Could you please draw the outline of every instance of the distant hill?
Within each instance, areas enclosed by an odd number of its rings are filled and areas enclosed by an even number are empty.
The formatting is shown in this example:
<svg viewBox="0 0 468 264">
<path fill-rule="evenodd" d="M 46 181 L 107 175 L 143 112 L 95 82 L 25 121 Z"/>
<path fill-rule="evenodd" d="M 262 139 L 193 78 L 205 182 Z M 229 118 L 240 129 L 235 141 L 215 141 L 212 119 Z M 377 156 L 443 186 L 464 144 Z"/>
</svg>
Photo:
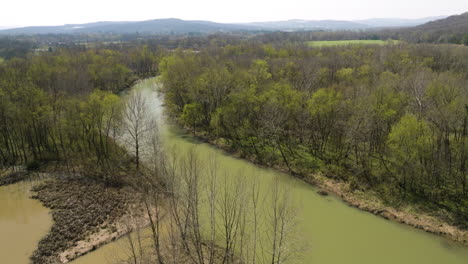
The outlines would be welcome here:
<svg viewBox="0 0 468 264">
<path fill-rule="evenodd" d="M 246 23 L 245 25 L 260 27 L 265 29 L 274 30 L 294 31 L 307 30 L 346 30 L 367 29 L 378 28 L 401 27 L 410 27 L 419 25 L 436 20 L 445 18 L 448 16 L 438 16 L 436 17 L 430 17 L 418 19 L 383 18 L 350 21 L 338 20 L 292 20 L 282 21 L 260 22 Z"/>
<path fill-rule="evenodd" d="M 430 17 L 432 18 L 414 19 L 373 19 L 354 21 L 328 20 L 295 20 L 230 24 L 219 23 L 207 21 L 189 20 L 184 20 L 172 18 L 132 22 L 120 21 L 122 22 L 101 22 L 82 24 L 73 24 L 58 26 L 40 26 L 17 28 L 12 28 L 0 30 L 0 35 L 23 35 L 46 34 L 69 34 L 92 33 L 131 34 L 136 33 L 154 35 L 185 34 L 195 33 L 196 34 L 205 34 L 221 32 L 262 31 L 305 31 L 322 30 L 326 31 L 349 30 L 363 30 L 390 27 L 405 27 L 417 25 L 439 18 L 440 17 Z"/>
<path fill-rule="evenodd" d="M 389 27 L 411 27 L 420 25 L 424 24 L 428 22 L 443 19 L 448 17 L 446 16 L 435 16 L 433 17 L 429 17 L 417 19 L 412 19 L 390 18 L 378 18 L 362 20 L 355 20 L 354 22 L 367 25 L 367 26 L 372 27 L 384 28 Z"/>
<path fill-rule="evenodd" d="M 442 32 L 440 31 L 457 33 L 463 31 L 468 33 L 468 12 L 465 13 L 448 17 L 447 18 L 434 21 L 415 27 L 417 29 L 434 32 Z"/>
<path fill-rule="evenodd" d="M 450 43 L 458 44 L 462 44 L 464 40 L 468 35 L 468 12 L 465 12 L 464 14 L 451 16 L 446 18 L 426 23 L 425 24 L 403 30 L 402 33 L 405 38 L 411 41 L 416 42 Z"/>
<path fill-rule="evenodd" d="M 23 34 L 27 35 L 32 34 L 63 34 L 86 33 L 103 33 L 126 34 L 131 33 L 152 34 L 176 34 L 199 33 L 228 32 L 236 31 L 257 30 L 258 28 L 252 26 L 229 24 L 225 24 L 206 21 L 188 21 L 170 18 L 172 19 L 160 19 L 136 22 L 100 22 L 84 24 L 74 24 L 59 26 L 50 26 L 28 27 L 0 30 L 0 35 L 18 35 Z"/>
<path fill-rule="evenodd" d="M 257 22 L 243 24 L 245 25 L 264 28 L 264 29 L 275 30 L 295 31 L 304 30 L 341 30 L 364 29 L 368 28 L 371 26 L 362 23 L 358 23 L 350 21 L 330 20 L 288 20 L 286 21 Z"/>
</svg>

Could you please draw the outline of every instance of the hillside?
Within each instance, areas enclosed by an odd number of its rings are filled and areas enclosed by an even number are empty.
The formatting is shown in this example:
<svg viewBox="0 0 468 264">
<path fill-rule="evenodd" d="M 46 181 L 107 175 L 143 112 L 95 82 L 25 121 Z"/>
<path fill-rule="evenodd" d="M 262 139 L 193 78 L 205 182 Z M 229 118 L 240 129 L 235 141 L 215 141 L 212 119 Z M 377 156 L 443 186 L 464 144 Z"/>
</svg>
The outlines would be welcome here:
<svg viewBox="0 0 468 264">
<path fill-rule="evenodd" d="M 53 34 L 100 33 L 127 34 L 131 33 L 154 34 L 176 34 L 199 33 L 207 33 L 235 31 L 256 30 L 259 28 L 243 25 L 224 24 L 206 21 L 188 21 L 170 18 L 171 19 L 160 19 L 136 22 L 102 22 L 83 24 L 72 24 L 60 26 L 52 26 L 32 27 L 16 28 L 4 30 L 0 30 L 0 34 L 7 35 L 36 34 Z"/>
<path fill-rule="evenodd" d="M 128 22 L 123 21 L 117 22 L 99 22 L 83 24 L 69 24 L 58 26 L 37 26 L 18 28 L 0 29 L 0 35 L 23 35 L 46 34 L 76 34 L 99 33 L 122 34 L 131 34 L 136 33 L 150 35 L 194 34 L 206 34 L 222 32 L 259 31 L 309 31 L 320 30 L 327 31 L 350 30 L 354 31 L 390 27 L 406 27 L 419 25 L 440 17 L 431 17 L 433 18 L 411 19 L 389 19 L 381 18 L 355 21 L 335 20 L 300 20 L 296 19 L 292 20 L 230 24 L 212 22 L 210 21 L 188 20 L 175 19 L 175 18 Z"/>
<path fill-rule="evenodd" d="M 285 21 L 258 22 L 256 22 L 245 24 L 251 26 L 260 27 L 265 29 L 276 30 L 289 30 L 293 31 L 308 30 L 320 29 L 321 30 L 341 30 L 348 29 L 346 30 L 357 29 L 365 29 L 371 26 L 362 23 L 358 23 L 350 21 L 332 20 L 289 20 Z"/>
<path fill-rule="evenodd" d="M 455 15 L 448 17 L 444 19 L 440 19 L 435 21 L 432 21 L 416 27 L 416 29 L 427 30 L 425 31 L 450 32 L 455 32 L 464 31 L 468 32 L 468 12 L 466 12 L 460 15 Z"/>
<path fill-rule="evenodd" d="M 451 16 L 447 18 L 434 21 L 418 26 L 403 31 L 403 35 L 407 40 L 415 42 L 422 42 L 445 43 L 461 44 L 465 42 L 464 38 L 465 39 L 468 34 L 468 12 L 465 12 L 464 14 Z"/>
<path fill-rule="evenodd" d="M 354 22 L 367 25 L 370 27 L 379 27 L 383 28 L 388 27 L 412 27 L 424 24 L 428 22 L 435 21 L 441 19 L 447 18 L 447 16 L 438 16 L 434 17 L 429 17 L 417 19 L 412 19 L 390 18 L 375 18 L 371 19 L 359 20 L 354 21 Z"/>
</svg>

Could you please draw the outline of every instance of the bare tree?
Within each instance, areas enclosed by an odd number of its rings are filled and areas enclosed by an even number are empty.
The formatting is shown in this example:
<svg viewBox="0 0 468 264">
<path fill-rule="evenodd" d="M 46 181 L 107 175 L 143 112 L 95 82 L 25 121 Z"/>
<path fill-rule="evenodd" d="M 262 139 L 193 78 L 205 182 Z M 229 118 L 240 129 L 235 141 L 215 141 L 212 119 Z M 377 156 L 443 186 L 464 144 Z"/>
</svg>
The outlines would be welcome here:
<svg viewBox="0 0 468 264">
<path fill-rule="evenodd" d="M 186 186 L 186 192 L 188 215 L 188 223 L 190 226 L 189 231 L 191 243 L 196 255 L 192 258 L 196 259 L 195 263 L 203 264 L 204 262 L 203 240 L 201 232 L 200 212 L 201 202 L 201 182 L 202 172 L 200 166 L 200 162 L 192 149 L 188 154 L 186 161 L 184 162 L 182 175 Z"/>
<path fill-rule="evenodd" d="M 239 234 L 241 229 L 241 222 L 243 211 L 243 201 L 245 186 L 245 182 L 241 180 L 244 178 L 239 176 L 243 174 L 241 173 L 236 177 L 229 177 L 233 175 L 225 173 L 224 182 L 222 182 L 221 193 L 219 201 L 219 210 L 222 223 L 221 225 L 222 229 L 222 236 L 224 240 L 224 254 L 222 263 L 233 263 L 234 259 L 236 246 L 238 245 Z M 235 178 L 231 181 L 229 178 Z"/>
<path fill-rule="evenodd" d="M 251 209 L 252 215 L 252 243 L 251 241 L 252 249 L 252 255 L 251 253 L 252 264 L 256 264 L 257 258 L 258 258 L 257 249 L 257 244 L 259 233 L 260 226 L 259 211 L 259 202 L 260 202 L 259 198 L 260 196 L 258 180 L 259 179 L 255 178 L 252 183 L 251 194 L 251 201 L 252 205 Z"/>
<path fill-rule="evenodd" d="M 157 134 L 151 141 L 152 152 L 149 164 L 141 168 L 138 182 L 143 191 L 143 207 L 149 221 L 153 248 L 150 263 L 183 263 L 206 264 L 222 263 L 226 264 L 241 263 L 269 263 L 273 264 L 288 263 L 297 256 L 300 249 L 296 232 L 297 215 L 289 194 L 277 179 L 268 192 L 262 192 L 258 180 L 246 178 L 242 170 L 232 175 L 222 171 L 215 156 L 204 163 L 193 148 L 186 155 L 180 156 L 178 150 L 173 150 L 170 156 L 167 151 L 163 150 Z M 139 236 L 136 240 L 130 241 L 130 259 L 135 263 L 146 256 L 139 256 Z M 162 236 L 162 230 L 167 230 L 167 236 Z M 219 173 L 224 173 L 224 177 L 219 177 Z M 203 164 L 209 164 L 204 168 Z"/>
<path fill-rule="evenodd" d="M 280 182 L 279 175 L 274 181 L 270 190 L 270 196 L 269 198 L 270 206 L 266 215 L 268 219 L 269 226 L 267 230 L 268 241 L 270 249 L 263 252 L 264 254 L 268 254 L 266 257 L 267 263 L 276 264 L 288 263 L 298 257 L 305 250 L 306 246 L 299 238 L 297 231 L 298 217 L 296 208 L 292 205 L 292 198 L 289 190 L 282 184 Z"/>
<path fill-rule="evenodd" d="M 149 105 L 143 95 L 137 91 L 132 91 L 127 101 L 123 116 L 123 140 L 125 144 L 131 151 L 135 158 L 135 163 L 137 170 L 139 170 L 142 156 L 142 154 L 145 150 L 144 147 L 150 138 L 151 139 L 150 135 L 156 128 L 156 122 L 149 109 Z"/>
<path fill-rule="evenodd" d="M 216 245 L 217 226 L 216 221 L 217 218 L 216 203 L 217 196 L 218 178 L 217 172 L 219 168 L 217 160 L 218 159 L 214 156 L 210 158 L 210 162 L 208 172 L 208 178 L 209 176 L 208 185 L 208 189 L 207 194 L 208 194 L 209 220 L 209 224 L 210 234 L 208 248 L 208 264 L 214 264 L 215 261 Z"/>
<path fill-rule="evenodd" d="M 128 258 L 127 262 L 134 264 L 141 264 L 145 263 L 145 250 L 143 244 L 143 239 L 141 231 L 141 225 L 137 219 L 132 217 L 126 224 L 126 234 L 125 236 L 126 244 L 125 244 L 127 248 L 123 251 L 127 252 Z"/>
</svg>

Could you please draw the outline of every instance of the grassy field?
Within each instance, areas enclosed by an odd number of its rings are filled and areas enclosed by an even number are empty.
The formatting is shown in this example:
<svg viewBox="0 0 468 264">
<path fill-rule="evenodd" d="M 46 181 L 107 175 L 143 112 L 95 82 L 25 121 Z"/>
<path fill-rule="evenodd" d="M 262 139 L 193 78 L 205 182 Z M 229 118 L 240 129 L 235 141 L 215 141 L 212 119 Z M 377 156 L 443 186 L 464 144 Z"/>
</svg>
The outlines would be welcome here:
<svg viewBox="0 0 468 264">
<path fill-rule="evenodd" d="M 390 41 L 376 40 L 341 40 L 337 41 L 308 41 L 307 44 L 312 47 L 325 47 L 330 46 L 351 45 L 355 45 L 359 44 L 370 45 L 380 45 L 393 44 L 399 42 L 394 40 Z"/>
</svg>

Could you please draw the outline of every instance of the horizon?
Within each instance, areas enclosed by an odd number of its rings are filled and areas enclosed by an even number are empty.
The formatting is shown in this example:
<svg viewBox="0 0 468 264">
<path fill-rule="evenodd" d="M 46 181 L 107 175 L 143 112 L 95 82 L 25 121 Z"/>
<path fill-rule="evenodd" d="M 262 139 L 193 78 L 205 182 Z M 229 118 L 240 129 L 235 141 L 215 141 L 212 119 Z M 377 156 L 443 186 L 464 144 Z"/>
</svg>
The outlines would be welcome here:
<svg viewBox="0 0 468 264">
<path fill-rule="evenodd" d="M 245 22 L 224 22 L 202 19 L 186 19 L 175 17 L 165 17 L 149 19 L 139 20 L 103 20 L 91 21 L 80 23 L 68 23 L 58 24 L 36 25 L 0 25 L 0 30 L 31 27 L 49 27 L 71 25 L 78 25 L 96 23 L 102 23 L 109 22 L 114 23 L 121 22 L 126 23 L 148 21 L 156 20 L 175 19 L 186 21 L 205 21 L 223 24 L 244 24 L 268 22 L 295 21 L 293 20 L 304 21 L 341 21 L 354 22 L 359 23 L 359 21 L 374 20 L 374 19 L 391 20 L 393 19 L 398 20 L 415 20 L 431 18 L 447 17 L 451 16 L 458 15 L 465 13 L 466 12 L 454 14 L 444 14 L 431 16 L 411 18 L 403 17 L 373 17 L 358 19 L 347 20 L 345 19 L 334 19 L 330 18 L 318 19 L 312 19 L 292 18 L 280 20 L 249 21 Z"/>
<path fill-rule="evenodd" d="M 45 0 L 40 2 L 29 0 L 19 0 L 12 2 L 8 2 L 2 5 L 4 12 L 0 18 L 0 29 L 39 26 L 58 26 L 70 24 L 83 24 L 97 22 L 120 22 L 142 21 L 169 18 L 176 18 L 184 20 L 199 20 L 230 24 L 294 20 L 328 20 L 351 21 L 380 18 L 387 19 L 418 19 L 430 17 L 449 16 L 463 13 L 468 11 L 468 1 L 462 0 L 431 1 L 415 0 L 410 2 L 403 0 L 395 0 L 390 3 L 377 3 L 372 0 L 330 0 L 325 2 L 301 0 L 291 0 L 287 2 L 259 0 L 258 1 L 240 0 L 235 3 L 212 0 L 184 1 L 156 3 L 149 0 L 134 0 L 130 5 L 121 0 L 113 1 L 105 0 L 97 2 L 92 0 L 83 0 L 78 3 L 68 3 L 58 0 Z"/>
<path fill-rule="evenodd" d="M 391 264 L 400 263 L 433 264 L 468 264 L 468 94 L 468 0 L 281 0 L 196 1 L 118 0 L 4 0 L 0 22 L 0 235 L 0 263 L 17 264 L 77 263 L 84 264 L 175 264 L 312 264 Z"/>
</svg>

